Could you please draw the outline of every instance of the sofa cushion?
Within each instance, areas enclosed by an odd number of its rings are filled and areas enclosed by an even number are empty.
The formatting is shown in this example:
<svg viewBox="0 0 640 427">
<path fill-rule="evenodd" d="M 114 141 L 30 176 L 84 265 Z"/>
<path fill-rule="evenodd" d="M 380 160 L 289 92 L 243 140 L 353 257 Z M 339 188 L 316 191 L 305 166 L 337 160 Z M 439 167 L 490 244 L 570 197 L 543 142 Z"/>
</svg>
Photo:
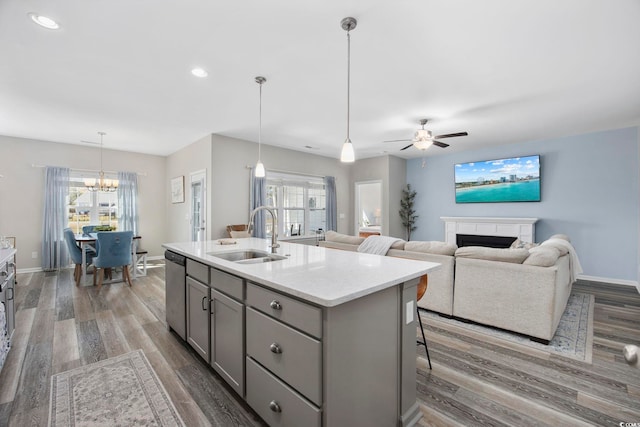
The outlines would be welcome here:
<svg viewBox="0 0 640 427">
<path fill-rule="evenodd" d="M 335 232 L 336 231 L 327 231 L 325 234 L 325 238 L 327 241 L 348 244 L 359 245 L 364 242 L 365 238 L 361 237 L 347 235 Z"/>
<path fill-rule="evenodd" d="M 522 263 L 526 265 L 531 265 L 545 267 L 549 267 L 555 264 L 560 256 L 560 252 L 554 247 L 550 246 L 540 246 L 529 249 L 530 256 Z"/>
<path fill-rule="evenodd" d="M 404 250 L 408 251 L 417 252 L 421 252 L 434 254 L 445 255 L 453 256 L 458 246 L 444 242 L 436 241 L 410 241 L 405 243 Z"/>
<path fill-rule="evenodd" d="M 506 248 L 508 249 L 476 246 L 468 246 L 459 248 L 455 252 L 455 257 L 470 258 L 486 260 L 506 262 L 520 264 L 529 256 L 529 250 L 525 249 L 516 249 Z"/>
</svg>

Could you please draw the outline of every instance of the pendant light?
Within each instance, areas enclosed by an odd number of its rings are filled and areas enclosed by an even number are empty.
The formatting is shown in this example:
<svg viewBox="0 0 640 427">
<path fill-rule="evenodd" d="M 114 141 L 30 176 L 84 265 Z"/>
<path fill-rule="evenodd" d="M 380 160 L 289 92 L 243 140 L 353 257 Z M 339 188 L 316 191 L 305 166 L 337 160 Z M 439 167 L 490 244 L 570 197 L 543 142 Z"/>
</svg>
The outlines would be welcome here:
<svg viewBox="0 0 640 427">
<path fill-rule="evenodd" d="M 100 136 L 100 168 L 98 180 L 94 178 L 85 179 L 84 182 L 85 186 L 89 191 L 94 192 L 98 191 L 101 192 L 114 192 L 118 189 L 119 181 L 116 179 L 105 179 L 104 177 L 102 148 L 103 150 L 103 136 L 107 134 L 104 132 L 97 132 Z"/>
<path fill-rule="evenodd" d="M 256 164 L 255 171 L 255 177 L 265 177 L 266 174 L 264 165 L 261 161 L 261 130 L 262 96 L 262 84 L 266 82 L 266 78 L 260 76 L 255 77 L 255 81 L 259 84 L 260 88 L 259 103 L 259 145 L 258 160 Z"/>
<path fill-rule="evenodd" d="M 350 129 L 349 125 L 350 119 L 350 35 L 350 31 L 356 28 L 357 20 L 351 17 L 346 17 L 341 22 L 341 26 L 347 33 L 348 54 L 347 67 L 347 136 L 342 148 L 340 161 L 347 163 L 351 163 L 355 161 L 355 155 L 353 145 L 350 139 Z"/>
</svg>

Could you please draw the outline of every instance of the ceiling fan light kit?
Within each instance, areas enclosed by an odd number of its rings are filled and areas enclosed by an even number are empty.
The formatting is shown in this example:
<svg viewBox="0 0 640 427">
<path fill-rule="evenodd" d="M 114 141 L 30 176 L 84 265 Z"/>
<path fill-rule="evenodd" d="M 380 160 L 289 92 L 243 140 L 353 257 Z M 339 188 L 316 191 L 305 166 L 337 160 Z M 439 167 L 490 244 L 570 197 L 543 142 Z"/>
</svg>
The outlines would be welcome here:
<svg viewBox="0 0 640 427">
<path fill-rule="evenodd" d="M 382 141 L 385 142 L 390 142 L 411 141 L 412 143 L 399 150 L 403 151 L 413 146 L 418 149 L 423 151 L 426 150 L 433 145 L 443 148 L 447 147 L 450 145 L 436 140 L 442 138 L 447 138 L 463 136 L 467 136 L 468 132 L 463 132 L 433 136 L 431 131 L 424 128 L 429 119 L 421 119 L 419 124 L 423 127 L 414 133 L 414 138 L 411 140 L 396 140 Z"/>
<path fill-rule="evenodd" d="M 350 139 L 350 61 L 350 31 L 356 28 L 357 24 L 357 19 L 350 17 L 346 17 L 341 22 L 341 28 L 347 32 L 348 57 L 347 60 L 347 135 L 341 151 L 341 162 L 348 163 L 353 163 L 355 160 L 355 154 L 353 145 Z"/>
</svg>

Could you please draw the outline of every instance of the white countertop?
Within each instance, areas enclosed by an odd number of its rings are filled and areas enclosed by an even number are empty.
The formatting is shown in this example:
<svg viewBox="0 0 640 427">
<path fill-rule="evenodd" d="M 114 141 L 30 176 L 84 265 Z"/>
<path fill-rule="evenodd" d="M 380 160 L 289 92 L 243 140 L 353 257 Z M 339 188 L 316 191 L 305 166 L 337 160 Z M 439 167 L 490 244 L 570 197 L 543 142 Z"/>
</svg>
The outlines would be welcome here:
<svg viewBox="0 0 640 427">
<path fill-rule="evenodd" d="M 18 251 L 14 248 L 7 248 L 5 249 L 0 249 L 0 264 L 4 264 L 7 260 L 11 259 L 16 253 Z"/>
<path fill-rule="evenodd" d="M 287 259 L 264 263 L 244 264 L 225 260 L 209 254 L 211 252 L 231 252 L 250 249 L 270 252 L 270 240 L 252 238 L 236 239 L 236 245 L 222 245 L 217 241 L 170 243 L 162 244 L 164 248 L 214 267 L 325 307 L 332 307 L 390 287 L 421 276 L 440 267 L 438 263 L 374 255 L 292 243 L 281 242 L 276 254 L 287 256 Z"/>
</svg>

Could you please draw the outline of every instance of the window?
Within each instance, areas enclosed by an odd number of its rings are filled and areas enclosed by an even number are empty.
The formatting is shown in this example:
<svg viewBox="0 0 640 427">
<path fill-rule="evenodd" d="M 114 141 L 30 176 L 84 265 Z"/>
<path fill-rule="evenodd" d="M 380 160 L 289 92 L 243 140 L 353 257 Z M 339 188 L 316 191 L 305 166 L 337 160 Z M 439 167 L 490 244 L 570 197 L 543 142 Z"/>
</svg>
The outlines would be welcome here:
<svg viewBox="0 0 640 427">
<path fill-rule="evenodd" d="M 270 172 L 267 178 L 267 205 L 276 207 L 280 228 L 277 233 L 281 236 L 303 236 L 315 235 L 316 230 L 326 228 L 326 192 L 322 178 L 310 177 L 298 175 L 275 173 Z M 273 226 L 270 216 L 266 215 L 267 234 L 271 234 Z"/>
<path fill-rule="evenodd" d="M 75 233 L 81 233 L 83 226 L 92 224 L 109 225 L 115 230 L 118 224 L 118 199 L 117 192 L 91 192 L 87 190 L 84 184 L 84 178 L 78 174 L 76 175 L 72 172 L 70 177 L 69 194 L 67 202 L 67 209 L 68 227 L 72 229 Z"/>
</svg>

